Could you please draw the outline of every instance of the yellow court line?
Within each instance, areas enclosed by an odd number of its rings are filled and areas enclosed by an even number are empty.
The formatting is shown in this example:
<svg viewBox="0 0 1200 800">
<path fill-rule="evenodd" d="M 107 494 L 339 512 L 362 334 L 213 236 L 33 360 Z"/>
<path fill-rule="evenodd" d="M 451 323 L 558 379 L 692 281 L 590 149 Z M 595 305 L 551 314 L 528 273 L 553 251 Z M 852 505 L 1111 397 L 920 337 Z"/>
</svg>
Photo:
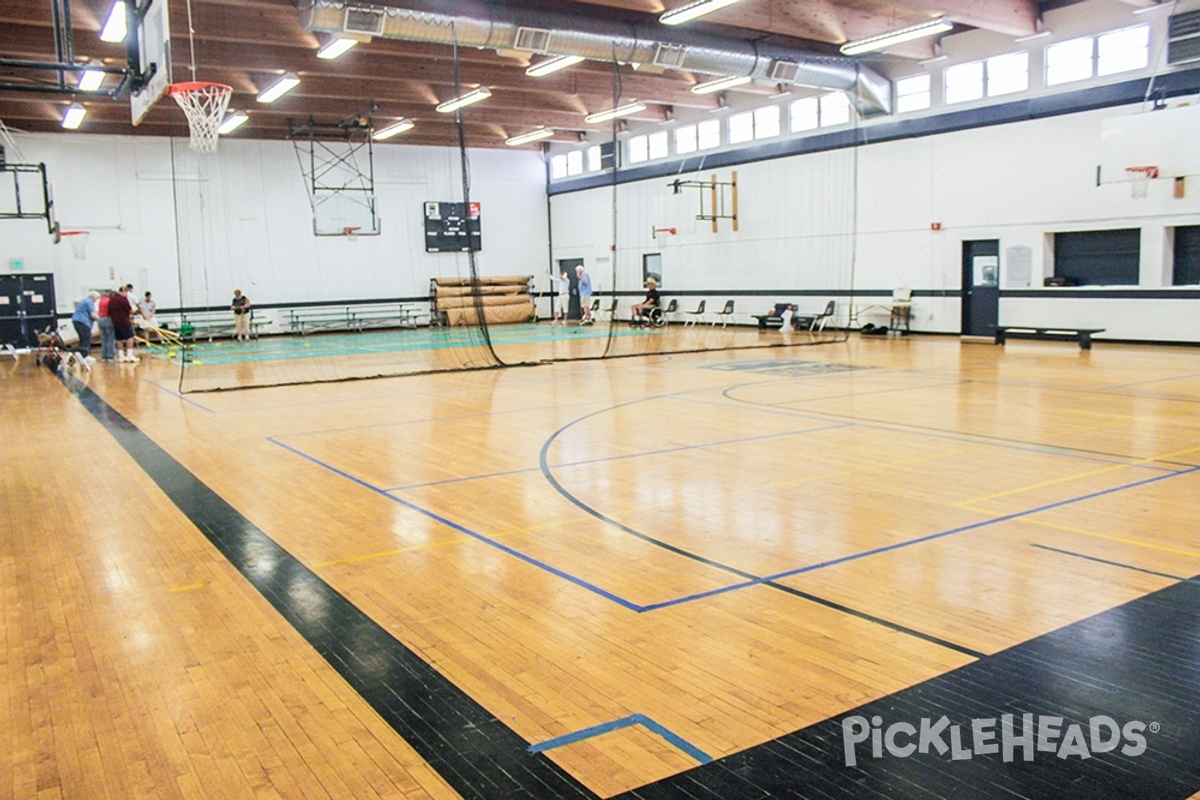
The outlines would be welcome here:
<svg viewBox="0 0 1200 800">
<path fill-rule="evenodd" d="M 1138 466 L 1159 461 L 1200 450 L 1200 446 L 1172 452 L 1088 472 L 1079 473 L 1048 481 L 1027 485 L 996 493 L 959 502 L 954 506 L 964 508 L 977 503 L 997 498 L 1076 480 L 1083 478 Z"/>
<path fill-rule="evenodd" d="M 314 568 L 359 562 L 396 555 L 403 553 L 431 549 L 437 547 L 465 543 L 473 540 L 467 537 L 460 538 L 403 548 L 349 557 L 317 563 Z"/>
<path fill-rule="evenodd" d="M 1130 468 L 1135 464 L 1123 464 L 1087 472 L 1078 473 L 1050 480 L 1018 487 L 1008 490 L 966 500 L 955 503 L 955 507 L 965 509 L 974 504 L 1010 495 L 1022 493 L 1046 487 L 1073 481 L 1084 478 Z"/>
<path fill-rule="evenodd" d="M 201 582 L 194 584 L 172 587 L 168 590 L 173 593 L 187 591 L 188 591 L 205 587 L 205 583 Z"/>
<path fill-rule="evenodd" d="M 1034 524 L 1066 531 L 1086 536 L 1104 539 L 1116 542 L 1123 543 L 1195 558 L 1200 558 L 1200 552 L 1151 543 L 1134 539 L 1109 535 L 1042 520 L 1026 517 L 1021 520 Z"/>
</svg>

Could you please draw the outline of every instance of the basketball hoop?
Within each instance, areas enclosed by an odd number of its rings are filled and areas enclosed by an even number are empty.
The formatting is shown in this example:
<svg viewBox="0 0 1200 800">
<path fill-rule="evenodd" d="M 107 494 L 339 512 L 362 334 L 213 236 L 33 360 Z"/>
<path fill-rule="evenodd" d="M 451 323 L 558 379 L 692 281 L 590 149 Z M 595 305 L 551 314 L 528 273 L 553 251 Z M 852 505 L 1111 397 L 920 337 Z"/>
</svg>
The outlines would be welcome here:
<svg viewBox="0 0 1200 800">
<path fill-rule="evenodd" d="M 1134 198 L 1143 198 L 1147 197 L 1150 180 L 1158 177 L 1159 173 L 1157 166 L 1135 166 L 1133 167 L 1127 167 L 1126 171 L 1129 176 L 1131 184 L 1131 196 Z"/>
<path fill-rule="evenodd" d="M 659 233 L 664 233 L 671 235 L 676 235 L 677 231 L 676 227 L 665 227 L 661 228 L 652 228 L 652 238 L 657 239 Z"/>
<path fill-rule="evenodd" d="M 343 227 L 343 235 L 347 237 L 352 239 L 356 239 L 362 227 L 353 226 L 355 227 Z"/>
<path fill-rule="evenodd" d="M 186 82 L 172 85 L 168 90 L 168 94 L 172 96 L 183 110 L 188 120 L 191 136 L 189 146 L 192 150 L 201 153 L 212 153 L 217 149 L 218 129 L 225 115 L 232 92 L 232 87 L 223 84 L 206 82 Z"/>
<path fill-rule="evenodd" d="M 85 260 L 85 252 L 87 240 L 90 232 L 81 230 L 76 230 L 72 231 L 59 231 L 59 241 L 67 240 L 71 245 L 75 260 Z"/>
</svg>

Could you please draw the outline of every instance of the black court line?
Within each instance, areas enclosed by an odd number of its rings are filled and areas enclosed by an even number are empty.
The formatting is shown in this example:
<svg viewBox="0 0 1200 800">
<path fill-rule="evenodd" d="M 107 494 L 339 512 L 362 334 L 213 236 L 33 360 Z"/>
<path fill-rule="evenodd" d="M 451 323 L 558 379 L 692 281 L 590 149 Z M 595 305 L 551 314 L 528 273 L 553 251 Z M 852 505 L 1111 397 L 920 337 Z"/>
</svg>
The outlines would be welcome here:
<svg viewBox="0 0 1200 800">
<path fill-rule="evenodd" d="M 626 799 L 864 798 L 1007 798 L 1115 800 L 1182 800 L 1200 790 L 1200 587 L 1197 576 L 790 734 L 627 793 Z M 566 798 L 595 796 L 546 758 L 529 752 L 526 743 L 282 549 L 93 392 L 74 383 L 80 401 L 220 551 L 457 792 L 468 798 Z M 931 753 L 873 758 L 868 744 L 857 745 L 855 766 L 847 766 L 841 722 L 851 716 L 880 717 L 883 725 L 944 717 L 963 728 L 967 748 L 971 749 L 971 721 L 1026 714 L 1065 718 L 1060 731 L 1102 714 L 1122 725 L 1137 721 L 1147 725 L 1145 753 L 1133 756 L 1114 751 L 1062 758 L 1051 752 L 1035 752 L 1033 761 L 1004 762 L 1002 756 L 975 754 L 961 761 Z"/>
<path fill-rule="evenodd" d="M 656 396 L 630 401 L 585 415 L 563 425 L 545 440 L 539 454 L 539 465 L 543 477 L 555 492 L 587 514 L 635 538 L 673 554 L 764 587 L 780 590 L 795 596 L 888 628 L 978 659 L 983 654 L 960 644 L 880 618 L 787 586 L 776 581 L 763 580 L 762 577 L 733 566 L 715 560 L 646 534 L 620 522 L 586 503 L 564 487 L 553 473 L 553 468 L 549 463 L 549 450 L 560 434 L 580 421 L 609 412 L 616 408 L 668 397 L 675 397 L 678 393 Z M 798 435 L 811 431 L 796 431 L 785 434 L 774 434 L 756 438 L 771 438 L 778 435 Z M 811 430 L 820 431 L 825 429 L 817 428 Z"/>
<path fill-rule="evenodd" d="M 1034 543 L 1031 543 L 1032 547 L 1106 565 L 1143 573 L 1177 581 L 1187 581 L 1189 578 L 1142 568 L 1132 565 L 1101 558 L 1085 554 Z"/>
<path fill-rule="evenodd" d="M 204 535 L 247 580 L 441 777 L 466 798 L 591 798 L 595 795 L 542 754 L 530 753 L 521 738 L 288 553 L 90 389 L 73 386 L 81 402 Z"/>
</svg>

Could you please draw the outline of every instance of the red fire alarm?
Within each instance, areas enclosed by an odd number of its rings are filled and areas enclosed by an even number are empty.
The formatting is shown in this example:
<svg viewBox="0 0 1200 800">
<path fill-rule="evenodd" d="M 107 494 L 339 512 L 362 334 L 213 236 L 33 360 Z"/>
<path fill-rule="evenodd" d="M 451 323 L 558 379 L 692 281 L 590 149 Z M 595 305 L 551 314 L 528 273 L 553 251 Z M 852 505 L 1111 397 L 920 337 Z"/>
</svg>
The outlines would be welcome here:
<svg viewBox="0 0 1200 800">
<path fill-rule="evenodd" d="M 936 231 L 940 231 L 942 228 L 942 224 L 939 222 L 931 222 L 931 230 Z"/>
</svg>

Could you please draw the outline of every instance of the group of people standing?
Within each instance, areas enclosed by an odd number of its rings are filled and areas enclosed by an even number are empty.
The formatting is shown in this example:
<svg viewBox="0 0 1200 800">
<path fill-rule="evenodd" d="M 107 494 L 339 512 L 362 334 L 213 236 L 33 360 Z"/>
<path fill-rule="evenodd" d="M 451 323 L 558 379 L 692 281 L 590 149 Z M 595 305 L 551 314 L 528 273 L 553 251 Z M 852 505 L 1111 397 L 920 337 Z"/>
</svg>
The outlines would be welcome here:
<svg viewBox="0 0 1200 800">
<path fill-rule="evenodd" d="M 550 277 L 553 289 L 556 293 L 568 298 L 574 294 L 579 297 L 580 325 L 590 325 L 594 323 L 594 318 L 591 306 L 592 302 L 593 288 L 591 280 L 582 264 L 575 267 L 576 279 L 573 286 L 565 270 L 557 278 L 550 272 Z M 555 310 L 552 325 L 564 325 L 568 316 L 569 304 Z"/>
<path fill-rule="evenodd" d="M 78 349 L 81 355 L 90 361 L 95 361 L 90 354 L 93 326 L 99 327 L 101 342 L 101 360 L 105 362 L 117 362 L 134 363 L 139 361 L 135 351 L 135 318 L 141 327 L 155 328 L 156 305 L 149 291 L 140 300 L 134 294 L 132 284 L 127 284 L 116 290 L 92 291 L 77 304 L 71 321 L 79 337 Z"/>
</svg>

